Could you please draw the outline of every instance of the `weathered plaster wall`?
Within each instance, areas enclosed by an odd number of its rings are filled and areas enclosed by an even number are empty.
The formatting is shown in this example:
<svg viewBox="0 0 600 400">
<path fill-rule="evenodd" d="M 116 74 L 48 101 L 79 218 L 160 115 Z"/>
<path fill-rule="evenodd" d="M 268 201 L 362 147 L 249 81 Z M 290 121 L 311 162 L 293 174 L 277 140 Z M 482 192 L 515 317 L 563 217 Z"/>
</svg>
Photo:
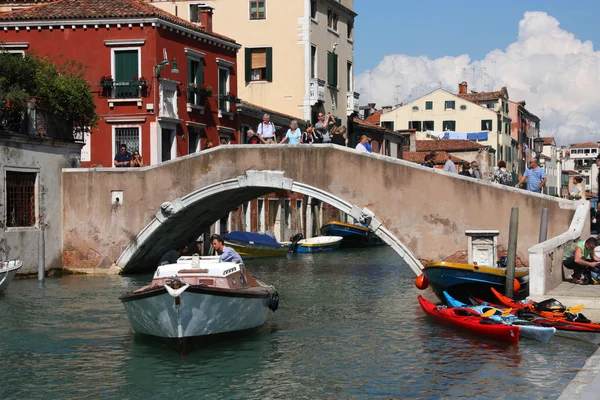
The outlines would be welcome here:
<svg viewBox="0 0 600 400">
<path fill-rule="evenodd" d="M 366 207 L 420 259 L 432 260 L 444 258 L 468 247 L 464 231 L 468 229 L 500 229 L 499 245 L 506 246 L 511 207 L 520 207 L 519 239 L 518 248 L 522 259 L 526 260 L 527 249 L 537 242 L 541 209 L 549 208 L 549 238 L 562 233 L 568 228 L 574 212 L 570 207 L 572 202 L 449 174 L 385 156 L 359 154 L 353 150 L 332 145 L 304 146 L 267 146 L 237 145 L 223 146 L 156 166 L 139 169 L 88 169 L 66 170 L 63 174 L 64 267 L 100 273 L 111 265 L 145 225 L 151 221 L 163 202 L 182 197 L 199 188 L 243 175 L 248 170 L 285 170 L 285 177 L 318 188 L 360 207 Z M 111 190 L 124 190 L 123 205 L 111 204 Z M 215 215 L 214 221 L 224 215 Z M 211 207 L 203 205 L 209 212 Z"/>
<path fill-rule="evenodd" d="M 62 237 L 61 173 L 63 168 L 71 166 L 71 153 L 75 156 L 79 154 L 81 146 L 76 144 L 56 143 L 50 139 L 38 138 L 15 137 L 2 135 L 0 139 L 0 167 L 2 183 L 0 187 L 0 259 L 5 256 L 9 259 L 18 258 L 23 261 L 23 267 L 17 272 L 21 274 L 36 273 L 38 267 L 39 219 L 34 227 L 7 227 L 6 174 L 7 170 L 37 173 L 37 216 L 42 215 L 44 221 L 47 225 L 45 232 L 45 262 L 46 270 L 54 268 L 62 268 Z"/>
</svg>

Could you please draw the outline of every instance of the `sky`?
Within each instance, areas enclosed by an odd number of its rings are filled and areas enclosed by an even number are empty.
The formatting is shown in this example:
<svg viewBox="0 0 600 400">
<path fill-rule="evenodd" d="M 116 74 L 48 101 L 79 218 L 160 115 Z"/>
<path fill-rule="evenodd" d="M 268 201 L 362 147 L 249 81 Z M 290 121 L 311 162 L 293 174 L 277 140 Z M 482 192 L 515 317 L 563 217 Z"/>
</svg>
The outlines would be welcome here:
<svg viewBox="0 0 600 400">
<path fill-rule="evenodd" d="M 354 0 L 354 7 L 358 15 L 355 21 L 355 90 L 361 93 L 361 104 L 375 102 L 378 106 L 410 101 L 440 87 L 453 93 L 457 92 L 459 82 L 466 80 L 471 91 L 497 90 L 503 86 L 507 87 L 510 99 L 516 101 L 526 100 L 527 109 L 541 118 L 542 136 L 554 136 L 559 146 L 577 142 L 600 140 L 600 31 L 597 17 L 600 13 L 600 1 L 587 0 L 574 2 L 547 0 L 488 2 L 465 0 L 459 2 L 424 0 L 416 1 Z"/>
</svg>

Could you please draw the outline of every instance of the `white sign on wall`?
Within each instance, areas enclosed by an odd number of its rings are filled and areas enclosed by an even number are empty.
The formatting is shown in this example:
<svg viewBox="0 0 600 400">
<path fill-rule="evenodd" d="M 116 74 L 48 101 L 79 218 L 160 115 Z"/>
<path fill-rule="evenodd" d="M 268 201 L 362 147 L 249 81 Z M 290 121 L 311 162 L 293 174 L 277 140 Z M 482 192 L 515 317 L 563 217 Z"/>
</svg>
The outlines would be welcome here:
<svg viewBox="0 0 600 400">
<path fill-rule="evenodd" d="M 90 162 L 91 160 L 91 151 L 90 134 L 89 130 L 86 129 L 84 133 L 84 143 L 85 143 L 81 150 L 81 162 Z"/>
</svg>

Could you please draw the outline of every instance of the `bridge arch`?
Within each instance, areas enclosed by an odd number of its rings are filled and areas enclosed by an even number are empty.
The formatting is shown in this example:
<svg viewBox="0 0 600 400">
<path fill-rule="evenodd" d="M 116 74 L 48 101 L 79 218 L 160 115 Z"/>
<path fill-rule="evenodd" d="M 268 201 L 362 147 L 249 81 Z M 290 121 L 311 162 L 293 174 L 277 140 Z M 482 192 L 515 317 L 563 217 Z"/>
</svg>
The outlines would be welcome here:
<svg viewBox="0 0 600 400">
<path fill-rule="evenodd" d="M 198 237 L 216 220 L 234 208 L 245 202 L 278 190 L 287 190 L 314 198 L 331 205 L 358 220 L 367 218 L 368 227 L 395 251 L 418 276 L 421 272 L 421 264 L 411 251 L 366 208 L 361 208 L 324 190 L 286 177 L 284 171 L 262 170 L 249 170 L 243 175 L 200 188 L 180 198 L 164 203 L 151 222 L 147 224 L 117 259 L 116 264 L 124 272 L 132 272 L 149 265 L 154 266 L 165 252 L 175 247 L 177 241 L 182 239 L 190 241 Z"/>
</svg>

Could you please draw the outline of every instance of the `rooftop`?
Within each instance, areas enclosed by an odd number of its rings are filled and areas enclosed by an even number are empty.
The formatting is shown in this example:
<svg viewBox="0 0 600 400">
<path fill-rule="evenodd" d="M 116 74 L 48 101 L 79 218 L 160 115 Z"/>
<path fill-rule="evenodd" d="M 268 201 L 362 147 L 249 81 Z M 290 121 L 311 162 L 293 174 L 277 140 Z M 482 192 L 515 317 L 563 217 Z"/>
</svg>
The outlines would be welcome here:
<svg viewBox="0 0 600 400">
<path fill-rule="evenodd" d="M 0 13 L 0 22 L 50 21 L 57 20 L 97 20 L 108 19 L 157 18 L 177 24 L 193 31 L 231 42 L 235 44 L 235 40 L 212 32 L 206 32 L 202 27 L 175 16 L 152 5 L 143 0 L 57 0 L 50 2 L 43 2 L 28 8 Z"/>
<path fill-rule="evenodd" d="M 503 86 L 500 91 L 486 92 L 478 92 L 472 91 L 471 93 L 461 94 L 457 94 L 457 96 L 466 100 L 477 103 L 483 101 L 494 101 L 501 97 L 508 97 L 507 88 Z"/>
<path fill-rule="evenodd" d="M 365 120 L 368 122 L 373 123 L 378 123 L 380 122 L 380 118 L 383 111 L 384 110 L 378 110 L 368 116 Z"/>
<path fill-rule="evenodd" d="M 599 144 L 595 142 L 585 142 L 581 143 L 578 143 L 570 144 L 570 147 L 573 148 L 599 148 L 600 146 L 600 144 Z"/>
<path fill-rule="evenodd" d="M 386 132 L 395 134 L 395 132 L 389 129 L 380 126 L 362 119 L 356 117 L 353 119 L 354 123 L 355 123 L 366 128 L 367 128 L 382 132 Z"/>
<path fill-rule="evenodd" d="M 425 156 L 430 153 L 426 152 L 415 152 L 403 151 L 403 159 L 407 161 L 418 163 L 425 163 Z M 445 159 L 447 153 L 442 151 L 436 153 L 434 159 L 434 164 L 444 164 L 446 161 L 446 157 Z M 454 156 L 450 154 L 450 159 L 455 163 L 465 163 L 466 161 L 460 158 Z"/>
<path fill-rule="evenodd" d="M 554 137 L 543 137 L 543 145 L 555 145 L 555 141 Z"/>
</svg>

